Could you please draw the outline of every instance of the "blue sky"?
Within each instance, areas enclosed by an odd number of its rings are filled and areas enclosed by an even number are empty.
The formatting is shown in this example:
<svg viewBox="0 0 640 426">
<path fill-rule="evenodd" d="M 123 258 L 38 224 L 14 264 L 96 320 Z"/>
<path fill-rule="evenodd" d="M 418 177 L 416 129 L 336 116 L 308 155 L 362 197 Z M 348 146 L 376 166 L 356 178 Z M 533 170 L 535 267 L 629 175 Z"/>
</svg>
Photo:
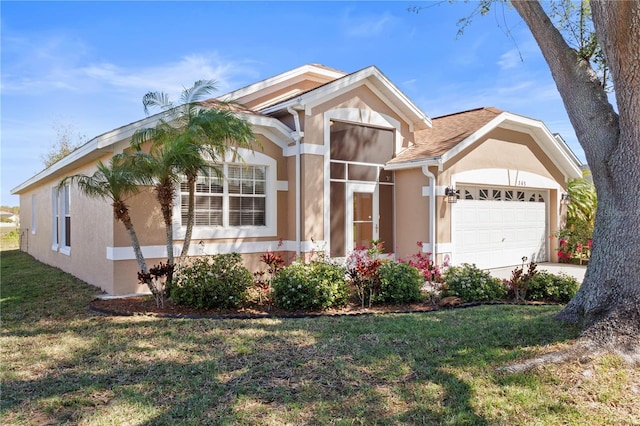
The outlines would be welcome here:
<svg viewBox="0 0 640 426">
<path fill-rule="evenodd" d="M 487 105 L 544 121 L 552 132 L 561 134 L 581 161 L 585 160 L 549 71 L 533 38 L 515 11 L 504 7 L 476 20 L 457 38 L 457 20 L 470 14 L 477 4 L 405 1 L 349 2 L 23 2 L 1 1 L 1 204 L 19 205 L 19 197 L 10 195 L 10 190 L 43 169 L 42 157 L 57 140 L 55 125 L 69 126 L 88 139 L 145 117 L 140 99 L 148 91 L 162 90 L 177 97 L 181 89 L 200 79 L 216 79 L 221 94 L 308 63 L 320 63 L 349 73 L 374 64 L 431 118 Z M 414 5 L 426 7 L 419 13 L 410 13 L 407 8 Z"/>
</svg>

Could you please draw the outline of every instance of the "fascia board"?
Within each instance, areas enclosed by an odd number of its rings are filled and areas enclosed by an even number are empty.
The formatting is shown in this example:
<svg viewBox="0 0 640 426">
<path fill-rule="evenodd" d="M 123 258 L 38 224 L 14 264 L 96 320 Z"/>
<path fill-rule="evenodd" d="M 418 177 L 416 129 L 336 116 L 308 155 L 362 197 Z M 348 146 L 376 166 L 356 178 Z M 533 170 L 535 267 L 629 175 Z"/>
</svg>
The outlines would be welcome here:
<svg viewBox="0 0 640 426">
<path fill-rule="evenodd" d="M 501 127 L 507 129 L 529 134 L 556 166 L 569 178 L 580 177 L 582 174 L 579 163 L 574 154 L 569 155 L 570 150 L 566 144 L 561 143 L 548 129 L 541 121 L 517 115 L 507 112 L 502 113 L 463 140 L 453 148 L 442 155 L 442 159 L 445 163 L 496 128 Z"/>
<path fill-rule="evenodd" d="M 421 168 L 424 166 L 436 166 L 441 167 L 443 162 L 440 158 L 427 158 L 429 159 L 424 159 L 405 162 L 399 163 L 388 164 L 384 166 L 384 170 L 392 171 L 399 170 L 405 170 L 410 169 Z"/>
<path fill-rule="evenodd" d="M 94 158 L 103 152 L 114 152 L 114 145 L 120 142 L 131 138 L 136 131 L 145 128 L 155 127 L 162 118 L 170 117 L 170 112 L 162 112 L 107 132 L 94 138 L 56 163 L 38 173 L 26 181 L 11 190 L 11 194 L 18 194 L 41 181 L 60 174 L 67 168 L 74 168 Z M 274 128 L 276 136 L 274 142 L 280 144 L 284 142 L 278 139 L 290 140 L 290 130 L 283 124 L 276 120 L 269 117 L 263 117 L 251 114 L 240 113 L 238 114 L 249 122 L 260 126 L 262 125 Z"/>
<path fill-rule="evenodd" d="M 229 99 L 233 100 L 253 94 L 267 88 L 286 81 L 309 72 L 311 72 L 333 78 L 340 78 L 344 76 L 344 73 L 323 68 L 307 64 L 266 79 L 237 90 L 225 94 L 217 98 L 218 100 Z"/>
<path fill-rule="evenodd" d="M 505 128 L 530 134 L 545 153 L 562 172 L 568 178 L 578 178 L 582 176 L 581 165 L 573 153 L 569 154 L 570 150 L 566 144 L 562 142 L 552 134 L 543 122 L 533 119 L 509 113 L 505 113 L 505 120 L 501 126 Z"/>
<path fill-rule="evenodd" d="M 305 105 L 305 114 L 310 116 L 312 108 L 325 102 L 330 99 L 361 85 L 365 84 L 370 88 L 376 87 L 377 90 L 376 94 L 395 107 L 394 110 L 402 116 L 408 123 L 417 124 L 418 129 L 431 127 L 431 120 L 396 87 L 375 67 L 371 66 L 321 87 L 301 95 L 288 101 L 270 107 L 260 111 L 262 114 L 268 114 L 279 111 L 298 104 Z M 381 96 L 382 91 L 388 92 L 386 96 Z M 392 96 L 398 100 L 398 102 L 391 101 Z M 369 81 L 379 82 L 377 84 L 367 82 Z M 414 116 L 414 119 L 408 119 L 409 116 Z"/>
<path fill-rule="evenodd" d="M 162 117 L 166 113 L 160 113 L 107 132 L 92 139 L 56 163 L 38 173 L 26 181 L 11 190 L 11 194 L 18 194 L 41 181 L 63 173 L 65 169 L 74 168 L 95 157 L 102 152 L 112 152 L 114 145 L 129 138 L 139 129 L 154 126 Z"/>
<path fill-rule="evenodd" d="M 255 133 L 263 135 L 273 142 L 277 144 L 283 151 L 287 149 L 288 145 L 294 141 L 292 134 L 292 130 L 278 120 L 270 117 L 253 115 L 251 114 L 240 114 L 240 116 L 252 125 Z"/>
</svg>

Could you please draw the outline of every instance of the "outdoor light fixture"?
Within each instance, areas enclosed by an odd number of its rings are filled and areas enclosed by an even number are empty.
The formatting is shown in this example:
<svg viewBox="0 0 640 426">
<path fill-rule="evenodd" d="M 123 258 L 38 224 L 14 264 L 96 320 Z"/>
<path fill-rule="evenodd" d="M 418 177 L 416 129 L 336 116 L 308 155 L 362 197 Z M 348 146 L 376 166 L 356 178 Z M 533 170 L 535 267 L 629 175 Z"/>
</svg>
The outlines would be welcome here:
<svg viewBox="0 0 640 426">
<path fill-rule="evenodd" d="M 561 196 L 561 204 L 566 205 L 570 203 L 571 199 L 569 194 L 565 193 L 564 192 Z"/>
<path fill-rule="evenodd" d="M 446 187 L 445 190 L 445 195 L 447 198 L 447 202 L 450 203 L 456 203 L 459 197 L 458 193 L 457 189 L 456 191 L 453 187 Z"/>
</svg>

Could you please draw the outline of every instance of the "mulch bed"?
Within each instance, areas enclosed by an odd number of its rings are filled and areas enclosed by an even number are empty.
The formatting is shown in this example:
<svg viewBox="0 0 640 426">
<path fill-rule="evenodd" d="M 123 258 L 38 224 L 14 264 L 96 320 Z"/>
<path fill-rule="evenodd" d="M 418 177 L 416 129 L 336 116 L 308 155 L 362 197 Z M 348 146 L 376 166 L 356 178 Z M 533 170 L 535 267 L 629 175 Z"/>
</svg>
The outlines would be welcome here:
<svg viewBox="0 0 640 426">
<path fill-rule="evenodd" d="M 175 305 L 168 300 L 163 308 L 158 308 L 151 296 L 137 296 L 132 297 L 109 299 L 95 299 L 90 304 L 90 309 L 96 312 L 111 315 L 124 316 L 143 315 L 174 318 L 201 318 L 234 319 L 268 318 L 272 317 L 281 318 L 295 318 L 325 316 L 353 315 L 396 313 L 426 312 L 440 309 L 430 302 L 405 305 L 397 305 L 375 306 L 371 308 L 363 308 L 357 304 L 350 304 L 340 309 L 334 309 L 323 311 L 287 311 L 272 307 L 257 305 L 243 308 L 222 310 L 216 309 L 206 310 L 196 309 Z"/>
<path fill-rule="evenodd" d="M 379 305 L 368 308 L 362 308 L 359 304 L 351 303 L 340 309 L 333 309 L 322 311 L 290 311 L 279 309 L 274 306 L 256 305 L 235 309 L 212 309 L 208 310 L 191 308 L 174 304 L 169 300 L 165 301 L 165 306 L 161 308 L 157 307 L 152 296 L 136 296 L 132 297 L 107 299 L 94 299 L 89 306 L 92 311 L 113 316 L 127 316 L 142 315 L 167 318 L 187 318 L 196 319 L 200 318 L 223 319 L 291 318 L 331 316 L 384 314 L 395 313 L 414 313 L 435 311 L 441 309 L 464 308 L 483 305 L 523 304 L 510 301 L 478 302 L 463 303 L 459 299 L 451 297 L 443 299 L 437 305 L 430 302 L 417 303 L 404 305 Z M 554 302 L 529 302 L 523 303 L 529 305 L 559 305 Z"/>
</svg>

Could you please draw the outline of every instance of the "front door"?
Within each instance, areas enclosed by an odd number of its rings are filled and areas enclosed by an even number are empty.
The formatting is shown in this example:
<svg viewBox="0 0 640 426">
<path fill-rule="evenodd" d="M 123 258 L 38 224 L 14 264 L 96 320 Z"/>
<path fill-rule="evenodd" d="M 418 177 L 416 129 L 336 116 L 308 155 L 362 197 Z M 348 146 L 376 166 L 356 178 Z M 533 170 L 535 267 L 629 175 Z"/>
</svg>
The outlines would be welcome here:
<svg viewBox="0 0 640 426">
<path fill-rule="evenodd" d="M 369 184 L 365 183 L 349 183 L 347 186 L 347 221 L 346 219 L 347 252 L 350 252 L 357 248 L 370 247 L 371 241 L 379 239 L 379 203 L 378 186 L 374 183 Z"/>
</svg>

